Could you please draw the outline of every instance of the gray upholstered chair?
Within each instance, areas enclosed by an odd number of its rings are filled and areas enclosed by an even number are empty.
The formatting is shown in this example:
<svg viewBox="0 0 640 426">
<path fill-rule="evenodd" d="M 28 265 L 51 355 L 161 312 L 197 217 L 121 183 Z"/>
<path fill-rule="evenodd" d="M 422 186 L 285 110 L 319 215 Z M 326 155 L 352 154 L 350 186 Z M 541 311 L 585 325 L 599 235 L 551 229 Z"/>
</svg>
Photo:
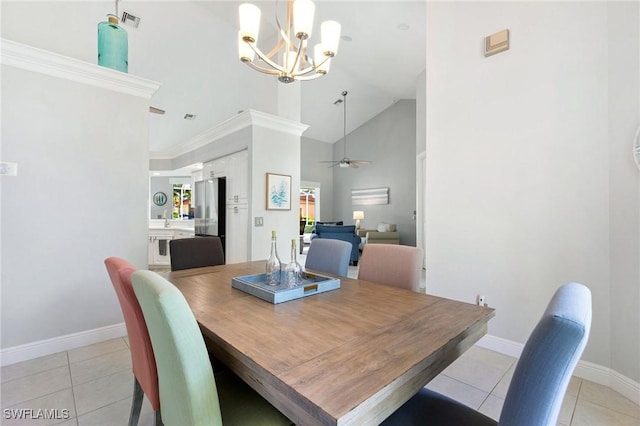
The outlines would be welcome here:
<svg viewBox="0 0 640 426">
<path fill-rule="evenodd" d="M 352 249 L 352 244 L 345 241 L 330 239 L 313 239 L 309 248 L 305 264 L 305 269 L 311 269 L 320 272 L 324 272 L 341 276 L 347 276 L 350 257 Z"/>
<path fill-rule="evenodd" d="M 131 276 L 134 291 L 142 309 L 155 355 L 157 368 L 162 422 L 167 426 L 196 425 L 209 426 L 225 424 L 232 425 L 291 425 L 289 420 L 240 379 L 227 370 L 214 377 L 202 334 L 190 307 L 181 292 L 172 284 L 154 272 L 148 271 L 136 271 Z"/>
<path fill-rule="evenodd" d="M 420 287 L 423 258 L 423 253 L 422 249 L 410 246 L 382 244 L 366 244 L 363 249 L 358 274 L 358 279 L 369 281 L 381 284 L 393 286 L 418 292 Z"/>
<path fill-rule="evenodd" d="M 579 283 L 568 283 L 559 288 L 554 295 L 542 317 L 527 341 L 517 365 L 507 393 L 498 423 L 486 416 L 460 403 L 428 389 L 424 388 L 387 419 L 382 425 L 411 425 L 420 424 L 439 425 L 484 425 L 527 426 L 556 425 L 559 413 L 570 378 L 587 343 L 591 321 L 591 294 L 588 288 Z"/>
<path fill-rule="evenodd" d="M 171 271 L 210 266 L 221 265 L 225 263 L 222 243 L 220 237 L 214 236 L 201 236 L 196 237 L 170 240 L 170 247 Z"/>
</svg>

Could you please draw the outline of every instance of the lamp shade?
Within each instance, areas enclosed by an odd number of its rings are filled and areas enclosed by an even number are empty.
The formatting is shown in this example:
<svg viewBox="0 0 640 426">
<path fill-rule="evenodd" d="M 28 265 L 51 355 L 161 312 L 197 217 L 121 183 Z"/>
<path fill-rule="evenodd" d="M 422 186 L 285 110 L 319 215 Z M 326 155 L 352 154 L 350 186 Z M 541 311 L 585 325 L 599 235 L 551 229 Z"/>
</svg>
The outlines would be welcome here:
<svg viewBox="0 0 640 426">
<path fill-rule="evenodd" d="M 293 4 L 293 10 L 294 32 L 296 37 L 303 40 L 311 37 L 312 30 L 315 11 L 315 4 L 310 0 L 295 0 Z"/>
<path fill-rule="evenodd" d="M 362 211 L 353 211 L 353 219 L 356 220 L 360 220 L 364 219 L 364 212 Z"/>
<path fill-rule="evenodd" d="M 260 24 L 261 12 L 257 6 L 248 3 L 244 3 L 239 6 L 239 17 L 241 38 L 246 38 L 253 42 L 257 42 Z"/>
<path fill-rule="evenodd" d="M 341 25 L 336 21 L 331 20 L 329 21 L 324 21 L 321 25 L 321 42 L 324 47 L 324 54 L 327 56 L 334 56 L 337 54 L 338 48 L 341 32 Z"/>
</svg>

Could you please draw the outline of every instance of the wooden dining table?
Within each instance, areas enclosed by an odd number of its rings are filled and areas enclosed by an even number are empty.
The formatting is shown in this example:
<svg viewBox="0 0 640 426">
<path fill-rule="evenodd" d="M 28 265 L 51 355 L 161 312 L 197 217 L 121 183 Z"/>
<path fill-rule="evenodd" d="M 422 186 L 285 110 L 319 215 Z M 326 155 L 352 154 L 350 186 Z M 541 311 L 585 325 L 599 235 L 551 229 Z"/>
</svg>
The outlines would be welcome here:
<svg viewBox="0 0 640 426">
<path fill-rule="evenodd" d="M 484 335 L 487 331 L 487 323 L 494 315 L 494 309 L 360 280 L 340 277 L 341 288 L 282 303 L 273 304 L 232 287 L 232 277 L 264 273 L 264 262 L 256 261 L 164 273 L 165 277 L 180 289 L 189 304 L 214 355 L 297 425 L 367 425 L 380 423 Z"/>
</svg>

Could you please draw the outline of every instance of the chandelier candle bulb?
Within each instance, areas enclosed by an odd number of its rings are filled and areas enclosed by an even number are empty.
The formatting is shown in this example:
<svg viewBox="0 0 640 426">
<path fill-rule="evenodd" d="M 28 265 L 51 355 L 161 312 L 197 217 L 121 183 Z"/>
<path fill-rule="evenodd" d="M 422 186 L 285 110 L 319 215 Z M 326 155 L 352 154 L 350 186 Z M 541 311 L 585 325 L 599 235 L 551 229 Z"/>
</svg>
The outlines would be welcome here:
<svg viewBox="0 0 640 426">
<path fill-rule="evenodd" d="M 341 25 L 336 21 L 331 20 L 329 21 L 324 21 L 321 25 L 321 42 L 324 47 L 324 55 L 332 57 L 337 54 L 341 32 Z"/>
<path fill-rule="evenodd" d="M 242 39 L 247 42 L 257 43 L 260 25 L 261 13 L 260 9 L 256 6 L 248 3 L 244 3 L 239 6 L 240 32 Z"/>
<path fill-rule="evenodd" d="M 255 56 L 255 52 L 252 50 L 250 45 L 243 40 L 243 36 L 241 30 L 238 33 L 238 43 L 239 59 L 243 62 L 252 62 Z"/>
<path fill-rule="evenodd" d="M 268 53 L 264 53 L 257 45 L 261 13 L 257 6 L 247 3 L 240 5 L 239 10 L 239 21 L 240 27 L 238 52 L 240 60 L 258 72 L 277 76 L 279 82 L 288 83 L 315 79 L 328 73 L 330 65 L 329 59 L 336 55 L 340 38 L 340 24 L 335 21 L 326 21 L 321 24 L 321 42 L 316 44 L 314 52 L 308 51 L 311 47 L 307 42 L 311 36 L 316 6 L 312 0 L 288 0 L 286 25 L 281 25 L 280 21 L 276 15 L 276 21 L 279 39 L 273 48 Z M 256 54 L 258 59 L 254 61 Z"/>
<path fill-rule="evenodd" d="M 315 11 L 315 4 L 310 0 L 295 0 L 293 5 L 294 25 L 294 32 L 297 39 L 305 40 L 311 37 L 312 30 Z"/>
</svg>

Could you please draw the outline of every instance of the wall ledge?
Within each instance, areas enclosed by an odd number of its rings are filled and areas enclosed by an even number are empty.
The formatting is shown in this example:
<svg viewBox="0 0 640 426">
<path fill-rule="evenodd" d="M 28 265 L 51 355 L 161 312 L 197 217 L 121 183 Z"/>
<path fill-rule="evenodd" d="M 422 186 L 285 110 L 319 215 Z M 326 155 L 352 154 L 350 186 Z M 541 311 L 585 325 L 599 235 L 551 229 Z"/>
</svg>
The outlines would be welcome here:
<svg viewBox="0 0 640 426">
<path fill-rule="evenodd" d="M 157 82 L 114 70 L 38 48 L 1 38 L 0 43 L 0 60 L 1 64 L 89 85 L 147 99 L 151 98 L 161 85 Z"/>
<path fill-rule="evenodd" d="M 640 406 L 640 383 L 636 382 L 612 369 L 580 359 L 573 375 L 580 378 L 587 380 L 609 387 Z M 490 335 L 486 335 L 475 344 L 478 346 L 513 357 L 519 358 L 525 344 L 512 341 L 495 336 Z"/>
</svg>

